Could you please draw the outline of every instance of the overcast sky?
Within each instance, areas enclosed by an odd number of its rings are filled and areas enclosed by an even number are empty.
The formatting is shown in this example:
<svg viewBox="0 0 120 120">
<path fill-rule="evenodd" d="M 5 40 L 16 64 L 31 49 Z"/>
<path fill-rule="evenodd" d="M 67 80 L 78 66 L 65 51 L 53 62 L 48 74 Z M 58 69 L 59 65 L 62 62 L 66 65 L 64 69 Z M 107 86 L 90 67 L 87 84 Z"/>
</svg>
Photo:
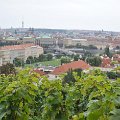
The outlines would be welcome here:
<svg viewBox="0 0 120 120">
<path fill-rule="evenodd" d="M 84 29 L 101 30 L 120 31 L 120 0 L 0 0 L 0 27 L 2 28 L 17 27 L 21 27 L 21 24 L 23 20 L 25 24 L 25 27 L 50 28 L 74 29 Z"/>
</svg>

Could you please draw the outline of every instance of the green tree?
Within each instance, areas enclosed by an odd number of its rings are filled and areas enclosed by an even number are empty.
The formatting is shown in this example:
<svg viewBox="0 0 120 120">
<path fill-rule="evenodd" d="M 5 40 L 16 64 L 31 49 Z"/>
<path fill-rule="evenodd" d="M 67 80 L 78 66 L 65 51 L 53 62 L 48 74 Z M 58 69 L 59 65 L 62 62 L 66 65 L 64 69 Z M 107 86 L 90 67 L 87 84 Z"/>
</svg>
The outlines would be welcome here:
<svg viewBox="0 0 120 120">
<path fill-rule="evenodd" d="M 38 85 L 38 79 L 36 74 L 32 73 L 31 73 L 29 69 L 19 72 L 16 76 L 12 75 L 8 75 L 7 77 L 1 76 L 0 77 L 0 111 L 0 119 L 3 120 L 27 120 L 31 118 L 33 114 L 34 110 L 34 102 L 37 90 L 38 90 L 37 83 Z"/>
<path fill-rule="evenodd" d="M 74 55 L 74 61 L 78 61 L 80 57 L 79 57 L 78 53 L 77 55 Z"/>
<path fill-rule="evenodd" d="M 79 77 L 81 77 L 82 69 L 77 69 L 73 70 L 71 69 L 64 75 L 63 82 L 64 83 L 72 83 L 72 84 L 76 82 L 75 75 Z M 75 73 L 75 74 L 74 75 L 74 73 Z"/>
<path fill-rule="evenodd" d="M 48 53 L 47 55 L 47 59 L 48 61 L 52 60 L 53 56 L 52 54 Z"/>
<path fill-rule="evenodd" d="M 71 59 L 70 61 L 70 58 L 66 57 L 62 57 L 61 60 L 61 65 L 66 63 L 70 63 Z"/>
<path fill-rule="evenodd" d="M 7 75 L 12 74 L 16 74 L 16 71 L 14 65 L 10 63 L 7 63 L 7 64 L 0 66 L 0 74 L 4 74 Z"/>
<path fill-rule="evenodd" d="M 24 66 L 24 60 L 23 60 L 19 58 L 15 58 L 13 61 L 13 64 L 17 67 Z"/>
<path fill-rule="evenodd" d="M 86 59 L 87 63 L 88 63 L 92 66 L 100 66 L 102 61 L 100 57 L 89 57 Z"/>
<path fill-rule="evenodd" d="M 64 77 L 63 82 L 64 83 L 70 83 L 75 82 L 75 79 L 73 74 L 73 70 L 71 68 L 66 74 Z"/>
<path fill-rule="evenodd" d="M 116 49 L 120 49 L 120 46 L 116 46 Z"/>
<path fill-rule="evenodd" d="M 26 61 L 26 64 L 30 64 L 34 63 L 34 58 L 31 56 L 29 56 Z"/>
<path fill-rule="evenodd" d="M 38 57 L 34 57 L 34 62 L 39 62 L 39 57 L 37 58 Z"/>
<path fill-rule="evenodd" d="M 109 79 L 117 79 L 117 73 L 115 72 L 107 72 L 107 75 Z"/>
<path fill-rule="evenodd" d="M 93 45 L 89 45 L 88 48 L 91 49 L 97 49 L 97 47 Z"/>
<path fill-rule="evenodd" d="M 109 57 L 111 58 L 112 56 L 111 52 L 110 54 L 109 46 L 106 46 L 105 51 L 104 53 Z"/>
<path fill-rule="evenodd" d="M 39 55 L 39 59 L 38 57 L 39 61 L 40 62 L 46 61 L 46 56 L 43 54 Z"/>
</svg>

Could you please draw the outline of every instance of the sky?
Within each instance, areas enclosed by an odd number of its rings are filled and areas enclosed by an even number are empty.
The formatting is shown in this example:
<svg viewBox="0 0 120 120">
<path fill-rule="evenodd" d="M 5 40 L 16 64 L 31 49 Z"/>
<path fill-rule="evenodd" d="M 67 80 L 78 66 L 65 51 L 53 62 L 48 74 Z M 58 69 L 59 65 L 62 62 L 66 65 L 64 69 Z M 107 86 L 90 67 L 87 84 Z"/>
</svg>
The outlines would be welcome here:
<svg viewBox="0 0 120 120">
<path fill-rule="evenodd" d="M 0 27 L 3 28 L 10 28 L 11 26 L 14 28 L 18 28 L 22 26 L 22 21 L 24 21 L 24 27 L 29 28 L 29 27 L 38 28 L 42 28 L 63 29 L 69 29 L 90 30 L 101 30 L 116 31 L 120 31 L 120 13 L 119 15 L 120 9 L 120 0 L 0 0 Z"/>
</svg>

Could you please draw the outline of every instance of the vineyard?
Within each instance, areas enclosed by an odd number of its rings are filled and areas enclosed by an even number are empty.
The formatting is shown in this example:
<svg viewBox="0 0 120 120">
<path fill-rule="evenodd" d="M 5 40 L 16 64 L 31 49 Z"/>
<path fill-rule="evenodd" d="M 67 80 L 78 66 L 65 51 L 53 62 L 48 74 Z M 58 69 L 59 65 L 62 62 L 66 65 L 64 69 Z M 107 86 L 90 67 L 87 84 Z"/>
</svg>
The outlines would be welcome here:
<svg viewBox="0 0 120 120">
<path fill-rule="evenodd" d="M 37 74 L 32 72 L 30 69 L 25 69 L 27 70 L 23 70 L 16 74 L 5 75 L 1 75 L 0 78 L 0 120 L 120 120 L 120 78 L 115 79 L 117 80 L 109 80 L 105 73 L 103 73 L 99 70 L 90 71 L 89 75 L 82 72 L 81 77 L 74 73 L 75 81 L 76 82 L 65 83 L 62 78 L 59 80 L 49 80 L 45 77 L 41 77 Z"/>
</svg>

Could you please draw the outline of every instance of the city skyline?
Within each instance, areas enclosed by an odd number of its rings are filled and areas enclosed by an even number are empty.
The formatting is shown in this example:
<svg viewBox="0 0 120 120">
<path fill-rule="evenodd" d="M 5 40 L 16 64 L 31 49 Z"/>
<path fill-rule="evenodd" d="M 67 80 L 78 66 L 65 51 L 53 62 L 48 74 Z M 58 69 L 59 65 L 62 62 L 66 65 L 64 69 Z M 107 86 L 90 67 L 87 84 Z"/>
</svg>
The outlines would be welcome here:
<svg viewBox="0 0 120 120">
<path fill-rule="evenodd" d="M 119 0 L 68 0 L 57 0 L 59 1 L 53 0 L 43 0 L 45 1 L 39 0 L 25 0 L 27 1 L 21 0 L 1 0 L 0 9 L 0 15 L 1 13 L 0 20 L 0 27 L 3 28 L 10 28 L 11 26 L 14 28 L 18 28 L 22 27 L 22 21 L 24 21 L 24 27 L 44 28 L 63 29 L 69 29 L 90 30 L 103 30 L 101 29 L 108 31 L 120 31 L 120 25 L 119 20 L 120 22 L 120 16 L 116 13 L 120 10 L 119 6 L 120 2 Z"/>
</svg>

